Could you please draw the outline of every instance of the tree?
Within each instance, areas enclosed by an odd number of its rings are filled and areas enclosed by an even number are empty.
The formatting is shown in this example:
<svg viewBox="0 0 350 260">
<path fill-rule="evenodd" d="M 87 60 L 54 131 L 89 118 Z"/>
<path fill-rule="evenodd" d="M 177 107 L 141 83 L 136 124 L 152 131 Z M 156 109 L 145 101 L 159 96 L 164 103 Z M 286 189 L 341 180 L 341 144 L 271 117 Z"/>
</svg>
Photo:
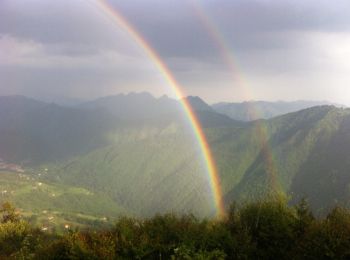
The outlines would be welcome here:
<svg viewBox="0 0 350 260">
<path fill-rule="evenodd" d="M 311 224 L 315 219 L 314 217 L 307 201 L 304 197 L 296 206 L 297 219 L 298 219 L 296 228 L 299 235 L 302 236 L 306 230 Z"/>
<path fill-rule="evenodd" d="M 19 213 L 17 213 L 15 208 L 13 207 L 11 203 L 7 202 L 3 203 L 1 208 L 0 211 L 1 215 L 2 213 L 2 218 L 1 223 L 14 222 L 19 222 L 20 220 L 20 218 Z"/>
</svg>

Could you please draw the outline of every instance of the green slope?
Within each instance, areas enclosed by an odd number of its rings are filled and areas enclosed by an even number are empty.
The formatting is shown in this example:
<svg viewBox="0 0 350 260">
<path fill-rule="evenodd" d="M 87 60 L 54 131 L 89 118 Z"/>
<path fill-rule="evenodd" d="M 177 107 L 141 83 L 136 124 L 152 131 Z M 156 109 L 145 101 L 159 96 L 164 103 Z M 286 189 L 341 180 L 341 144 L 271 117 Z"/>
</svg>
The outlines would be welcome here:
<svg viewBox="0 0 350 260">
<path fill-rule="evenodd" d="M 350 111 L 329 106 L 313 108 L 267 120 L 255 121 L 246 125 L 214 127 L 207 127 L 205 131 L 214 155 L 220 176 L 224 197 L 227 204 L 234 200 L 244 202 L 268 196 L 288 196 L 295 201 L 306 195 L 315 209 L 327 208 L 337 202 L 346 202 L 350 181 L 345 177 L 348 169 L 347 156 L 350 152 L 350 141 L 346 129 Z M 122 132 L 116 132 L 110 137 L 113 141 L 110 145 L 74 159 L 60 166 L 47 177 L 50 181 L 62 183 L 64 185 L 82 187 L 89 190 L 102 193 L 119 205 L 137 215 L 148 216 L 158 212 L 174 211 L 183 212 L 192 212 L 199 215 L 210 216 L 214 211 L 208 177 L 202 163 L 200 153 L 194 144 L 192 136 L 187 134 L 178 125 L 174 124 L 164 128 L 139 128 Z M 344 182 L 338 187 L 336 182 L 332 185 L 327 184 L 329 174 L 333 173 Z M 338 145 L 343 140 L 341 153 Z M 327 193 L 321 197 L 318 193 Z M 332 188 L 338 192 L 332 192 Z"/>
<path fill-rule="evenodd" d="M 131 122 L 113 121 L 111 117 L 97 111 L 68 109 L 16 98 L 5 102 L 2 106 L 14 108 L 11 116 L 2 115 L 2 122 L 8 122 L 0 130 L 6 134 L 0 138 L 3 143 L 9 142 L 8 149 L 3 149 L 3 155 L 10 151 L 21 160 L 28 157 L 23 155 L 20 146 L 27 155 L 34 146 L 32 160 L 37 155 L 41 165 L 36 165 L 28 172 L 25 180 L 8 173 L 0 174 L 0 189 L 14 191 L 3 195 L 3 200 L 9 199 L 29 214 L 36 214 L 48 210 L 58 212 L 66 219 L 81 216 L 100 218 L 126 215 L 145 216 L 172 211 L 182 213 L 191 212 L 199 216 L 212 216 L 215 210 L 209 178 L 203 163 L 203 158 L 193 136 L 180 116 L 165 114 L 154 118 Z M 220 177 L 225 202 L 229 204 L 234 200 L 244 202 L 267 196 L 289 196 L 294 203 L 304 196 L 308 197 L 313 208 L 321 211 L 337 204 L 346 205 L 350 198 L 349 158 L 350 150 L 350 110 L 326 106 L 312 108 L 266 120 L 260 120 L 247 123 L 238 122 L 207 109 L 197 111 L 214 156 Z M 202 107 L 207 108 L 200 99 L 194 98 Z M 33 133 L 38 137 L 28 143 Z M 38 188 L 37 182 L 45 183 Z M 8 131 L 16 126 L 17 131 Z M 12 115 L 17 120 L 11 121 Z M 14 138 L 7 138 L 10 133 Z M 50 154 L 51 148 L 56 153 Z M 56 154 L 57 160 L 51 158 Z"/>
<path fill-rule="evenodd" d="M 50 228 L 56 227 L 63 228 L 64 224 L 79 225 L 103 224 L 104 218 L 113 219 L 121 215 L 130 214 L 129 212 L 117 204 L 107 196 L 101 193 L 95 193 L 83 188 L 59 184 L 45 181 L 41 176 L 32 172 L 20 173 L 0 171 L 0 198 L 1 202 L 8 201 L 14 204 L 32 223 Z"/>
<path fill-rule="evenodd" d="M 307 160 L 302 164 L 291 185 L 290 190 L 295 196 L 294 201 L 303 197 L 308 197 L 314 210 L 322 212 L 336 205 L 349 207 L 350 191 L 350 114 L 349 110 L 334 110 L 322 121 L 323 125 L 322 131 L 317 132 L 320 137 L 314 148 L 310 153 Z"/>
<path fill-rule="evenodd" d="M 340 130 L 340 126 L 345 119 L 349 114 L 349 110 L 337 109 L 333 107 L 318 107 L 283 116 L 268 121 L 264 121 L 260 124 L 266 128 L 266 136 L 268 140 L 267 149 L 260 148 L 258 154 L 251 165 L 245 169 L 244 176 L 238 184 L 232 188 L 230 192 L 226 194 L 226 201 L 239 200 L 255 199 L 272 193 L 277 194 L 285 194 L 294 197 L 295 202 L 303 196 L 298 189 L 301 183 L 316 183 L 318 178 L 322 178 L 326 172 L 319 171 L 312 180 L 307 181 L 304 178 L 308 175 L 304 173 L 313 171 L 303 169 L 308 165 L 314 156 L 318 157 L 314 162 L 313 166 L 316 170 L 318 166 L 326 161 L 318 156 L 325 151 L 329 151 L 329 145 L 334 141 Z M 327 160 L 328 169 L 334 169 L 346 166 L 346 160 L 337 163 Z M 313 189 L 313 196 L 317 197 L 319 193 L 324 193 L 325 189 Z M 267 159 L 262 152 L 267 153 L 271 156 L 271 161 Z M 350 150 L 350 146 L 345 145 L 346 149 Z M 295 183 L 298 177 L 300 179 L 297 184 Z M 335 145 L 333 149 L 338 149 Z M 309 201 L 314 204 L 313 200 Z M 344 143 L 348 142 L 344 139 Z M 319 203 L 318 207 L 322 207 Z"/>
<path fill-rule="evenodd" d="M 115 136 L 113 144 L 94 151 L 84 156 L 72 160 L 47 176 L 50 180 L 68 185 L 84 187 L 95 192 L 101 192 L 123 207 L 138 215 L 147 216 L 152 215 L 157 212 L 168 212 L 174 210 L 181 212 L 192 212 L 196 214 L 206 216 L 211 215 L 214 211 L 207 173 L 201 162 L 201 156 L 197 146 L 193 144 L 193 138 L 189 135 L 181 133 L 173 125 L 167 129 L 163 129 L 156 134 L 148 129 L 142 131 L 136 136 L 132 131 Z"/>
</svg>

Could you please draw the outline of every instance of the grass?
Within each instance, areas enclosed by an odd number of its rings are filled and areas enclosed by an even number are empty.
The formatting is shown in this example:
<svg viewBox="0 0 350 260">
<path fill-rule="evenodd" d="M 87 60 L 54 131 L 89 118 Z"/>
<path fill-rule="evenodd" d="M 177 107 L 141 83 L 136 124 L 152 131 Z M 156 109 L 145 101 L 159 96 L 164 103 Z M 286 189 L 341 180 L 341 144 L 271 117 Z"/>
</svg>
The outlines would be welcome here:
<svg viewBox="0 0 350 260">
<path fill-rule="evenodd" d="M 3 202 L 8 201 L 17 206 L 21 213 L 33 224 L 45 227 L 62 229 L 66 224 L 72 227 L 100 226 L 127 212 L 109 198 L 103 195 L 97 194 L 83 188 L 45 182 L 37 174 L 29 173 L 19 173 L 4 171 L 0 171 L 0 200 Z"/>
</svg>

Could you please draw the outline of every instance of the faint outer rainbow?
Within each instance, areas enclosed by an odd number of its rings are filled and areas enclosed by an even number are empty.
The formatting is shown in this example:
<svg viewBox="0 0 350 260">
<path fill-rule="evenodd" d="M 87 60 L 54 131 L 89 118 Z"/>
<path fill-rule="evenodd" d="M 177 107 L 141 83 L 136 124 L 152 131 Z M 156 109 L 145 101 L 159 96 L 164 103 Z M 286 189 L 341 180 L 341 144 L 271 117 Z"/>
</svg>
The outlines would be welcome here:
<svg viewBox="0 0 350 260">
<path fill-rule="evenodd" d="M 199 0 L 190 0 L 194 11 L 208 34 L 217 47 L 223 60 L 228 68 L 232 79 L 243 93 L 246 100 L 252 99 L 253 95 L 249 84 L 246 80 L 242 71 L 240 70 L 230 46 L 219 28 L 211 18 L 210 16 L 202 6 Z M 267 167 L 266 169 L 271 187 L 275 190 L 277 190 L 277 183 L 276 179 L 277 169 L 274 160 L 272 151 L 269 142 L 266 126 L 260 119 L 255 122 L 255 128 L 256 134 L 260 142 L 261 150 L 261 154 Z M 259 110 L 252 104 L 247 103 L 250 118 L 262 118 Z"/>
<path fill-rule="evenodd" d="M 184 111 L 187 117 L 190 122 L 202 153 L 210 179 L 210 183 L 216 208 L 217 214 L 219 217 L 224 216 L 225 210 L 222 198 L 221 187 L 215 163 L 209 146 L 199 121 L 196 116 L 191 106 L 187 100 L 183 98 L 185 96 L 180 85 L 172 74 L 168 67 L 157 53 L 135 28 L 113 7 L 105 0 L 97 0 L 98 7 L 111 18 L 114 22 L 128 33 L 131 37 L 143 50 L 152 61 L 164 77 L 176 96 L 178 97 L 182 105 Z"/>
</svg>

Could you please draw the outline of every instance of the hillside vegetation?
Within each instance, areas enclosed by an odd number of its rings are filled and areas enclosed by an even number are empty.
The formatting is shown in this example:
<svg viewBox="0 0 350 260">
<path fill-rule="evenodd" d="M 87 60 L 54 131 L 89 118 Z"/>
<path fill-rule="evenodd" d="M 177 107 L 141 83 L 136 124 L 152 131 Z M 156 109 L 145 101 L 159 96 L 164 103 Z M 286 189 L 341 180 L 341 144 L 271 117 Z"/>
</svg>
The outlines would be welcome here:
<svg viewBox="0 0 350 260">
<path fill-rule="evenodd" d="M 21 218 L 10 204 L 6 203 L 1 207 L 0 238 L 0 258 L 5 259 L 306 259 L 348 259 L 350 255 L 350 244 L 349 240 L 350 232 L 350 212 L 342 208 L 335 208 L 324 218 L 315 218 L 308 207 L 306 201 L 302 201 L 295 207 L 290 207 L 282 200 L 272 200 L 246 204 L 238 207 L 234 203 L 230 208 L 226 217 L 219 220 L 200 220 L 191 215 L 180 216 L 172 214 L 158 215 L 148 219 L 130 218 L 120 218 L 112 227 L 98 231 L 90 230 L 71 230 L 68 226 L 65 232 L 59 234 L 35 228 Z"/>
<path fill-rule="evenodd" d="M 257 121 L 242 126 L 206 127 L 206 133 L 218 167 L 225 201 L 228 205 L 233 201 L 252 201 L 269 196 L 282 196 L 290 197 L 292 203 L 304 197 L 309 198 L 311 207 L 321 214 L 336 205 L 346 206 L 349 198 L 347 173 L 350 148 L 348 132 L 349 122 L 349 111 L 326 106 L 313 108 L 265 121 Z M 51 173 L 65 185 L 80 186 L 93 191 L 103 191 L 121 206 L 129 209 L 137 215 L 148 216 L 158 212 L 166 212 L 173 209 L 179 212 L 186 212 L 190 210 L 197 215 L 210 216 L 213 212 L 211 194 L 206 172 L 202 165 L 200 152 L 193 148 L 192 141 L 179 133 L 179 128 L 156 135 L 145 134 L 141 139 L 131 141 L 130 133 L 124 135 L 114 144 L 92 152 L 67 163 Z"/>
<path fill-rule="evenodd" d="M 202 155 L 187 121 L 181 113 L 168 110 L 157 111 L 168 102 L 176 107 L 171 99 L 165 97 L 158 99 L 144 95 L 134 95 L 110 98 L 104 107 L 104 99 L 77 107 L 66 107 L 40 102 L 22 97 L 4 97 L 0 99 L 1 114 L 0 135 L 0 158 L 21 165 L 25 171 L 21 180 L 15 173 L 0 172 L 0 190 L 9 192 L 2 194 L 2 198 L 16 203 L 28 216 L 33 215 L 42 221 L 42 211 L 49 211 L 61 216 L 64 221 L 70 220 L 75 223 L 105 219 L 112 219 L 121 215 L 141 217 L 172 211 L 185 214 L 190 213 L 202 217 L 212 217 L 216 213 L 209 176 L 204 164 Z M 233 201 L 241 202 L 254 201 L 267 197 L 285 197 L 293 204 L 305 197 L 309 199 L 312 211 L 323 216 L 334 206 L 348 206 L 350 180 L 348 176 L 350 147 L 350 110 L 331 106 L 318 106 L 266 120 L 258 120 L 250 122 L 238 122 L 218 113 L 198 97 L 187 97 L 199 118 L 215 159 L 221 182 L 223 196 L 227 207 Z M 139 110 L 143 99 L 147 99 L 145 111 L 152 111 L 153 118 L 147 118 L 134 110 Z M 129 107 L 123 113 L 122 105 L 113 103 L 116 99 Z M 134 107 L 126 101 L 139 99 Z M 112 113 L 115 106 L 119 109 L 117 113 Z"/>
</svg>

